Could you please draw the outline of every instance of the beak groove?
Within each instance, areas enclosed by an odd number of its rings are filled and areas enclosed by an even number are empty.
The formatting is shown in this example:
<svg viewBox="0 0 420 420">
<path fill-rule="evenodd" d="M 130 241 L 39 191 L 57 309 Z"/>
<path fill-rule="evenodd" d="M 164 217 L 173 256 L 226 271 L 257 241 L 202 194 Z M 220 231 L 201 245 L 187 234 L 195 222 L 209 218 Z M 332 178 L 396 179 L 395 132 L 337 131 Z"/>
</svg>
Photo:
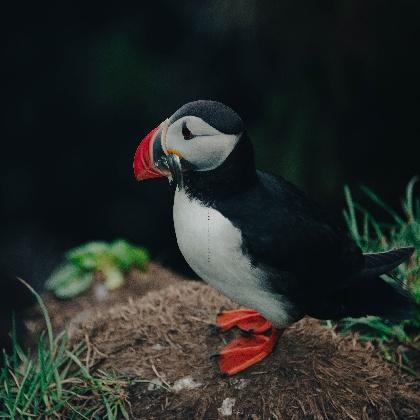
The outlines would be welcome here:
<svg viewBox="0 0 420 420">
<path fill-rule="evenodd" d="M 160 125 L 147 134 L 142 140 L 139 144 L 135 153 L 133 164 L 134 176 L 138 181 L 160 177 L 164 175 L 156 166 L 154 162 L 153 155 L 153 147 L 154 141 L 159 131 Z"/>
</svg>

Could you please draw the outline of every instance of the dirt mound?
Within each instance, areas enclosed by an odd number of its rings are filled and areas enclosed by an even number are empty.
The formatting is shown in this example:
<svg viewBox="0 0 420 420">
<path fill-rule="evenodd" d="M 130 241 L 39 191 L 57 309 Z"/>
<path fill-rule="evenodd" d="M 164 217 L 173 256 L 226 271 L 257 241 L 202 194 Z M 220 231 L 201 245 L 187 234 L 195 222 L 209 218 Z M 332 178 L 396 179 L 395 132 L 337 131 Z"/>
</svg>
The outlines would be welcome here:
<svg viewBox="0 0 420 420">
<path fill-rule="evenodd" d="M 111 292 L 106 289 L 104 285 L 104 280 L 101 273 L 94 274 L 93 285 L 86 293 L 68 300 L 62 300 L 57 298 L 51 293 L 44 293 L 43 299 L 47 307 L 53 326 L 56 330 L 67 328 L 72 324 L 78 324 L 91 316 L 93 312 L 101 311 L 117 304 L 124 304 L 131 299 L 135 299 L 146 294 L 150 291 L 162 289 L 172 284 L 177 284 L 185 279 L 155 263 L 150 263 L 145 272 L 134 269 L 127 274 L 126 281 L 122 287 Z M 26 322 L 30 335 L 35 336 L 45 327 L 43 316 L 37 306 L 27 313 Z"/>
<path fill-rule="evenodd" d="M 216 362 L 208 356 L 218 352 L 237 332 L 215 335 L 210 328 L 219 310 L 236 307 L 233 303 L 210 288 L 200 283 L 182 281 L 164 288 L 110 307 L 93 310 L 81 324 L 70 329 L 72 340 L 86 339 L 88 343 L 90 363 L 94 368 L 118 372 L 127 377 L 151 381 L 164 387 L 146 383 L 138 383 L 131 386 L 129 392 L 133 417 L 137 419 L 215 419 L 219 418 L 250 419 L 299 419 L 303 418 L 358 419 L 416 418 L 420 408 L 418 386 L 411 377 L 403 375 L 352 339 L 339 337 L 332 331 L 324 328 L 315 320 L 305 319 L 288 329 L 279 341 L 276 351 L 261 363 L 234 377 L 222 378 L 218 373 Z"/>
</svg>

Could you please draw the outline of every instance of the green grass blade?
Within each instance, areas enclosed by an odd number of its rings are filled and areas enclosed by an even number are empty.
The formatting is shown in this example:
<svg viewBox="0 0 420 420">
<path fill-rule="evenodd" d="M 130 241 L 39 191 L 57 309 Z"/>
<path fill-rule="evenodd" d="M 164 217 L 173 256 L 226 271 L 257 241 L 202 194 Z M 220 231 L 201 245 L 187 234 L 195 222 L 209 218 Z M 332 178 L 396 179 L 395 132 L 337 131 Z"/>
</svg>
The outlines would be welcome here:
<svg viewBox="0 0 420 420">
<path fill-rule="evenodd" d="M 345 197 L 347 205 L 347 212 L 344 213 L 351 232 L 354 239 L 360 245 L 360 233 L 358 227 L 356 216 L 355 208 L 351 193 L 349 187 L 345 185 L 344 189 Z"/>
<path fill-rule="evenodd" d="M 398 213 L 389 206 L 372 191 L 368 188 L 363 186 L 361 188 L 364 193 L 374 202 L 387 212 L 390 216 L 394 218 L 395 222 L 400 225 L 402 225 L 405 223 L 403 219 L 398 215 Z"/>
</svg>

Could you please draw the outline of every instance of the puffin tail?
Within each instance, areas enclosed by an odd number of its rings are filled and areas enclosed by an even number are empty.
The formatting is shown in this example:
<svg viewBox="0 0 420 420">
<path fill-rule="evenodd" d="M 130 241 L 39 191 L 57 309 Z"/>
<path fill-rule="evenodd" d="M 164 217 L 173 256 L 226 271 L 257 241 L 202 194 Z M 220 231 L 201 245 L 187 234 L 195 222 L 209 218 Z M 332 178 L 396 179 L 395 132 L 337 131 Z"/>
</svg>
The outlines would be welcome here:
<svg viewBox="0 0 420 420">
<path fill-rule="evenodd" d="M 410 258 L 415 251 L 415 247 L 402 247 L 390 251 L 374 253 L 365 253 L 364 256 L 365 262 L 365 266 L 361 273 L 362 277 L 367 278 L 380 275 L 389 273 L 396 268 L 402 263 Z"/>
<path fill-rule="evenodd" d="M 402 263 L 410 258 L 415 249 L 412 247 L 404 247 L 385 252 L 364 254 L 365 262 L 365 267 L 357 276 L 355 280 L 348 289 L 340 290 L 338 299 L 342 298 L 346 312 L 343 316 L 357 317 L 369 315 L 374 315 L 383 317 L 392 320 L 399 320 L 411 318 L 417 305 L 412 295 L 399 280 L 392 276 L 391 272 Z"/>
<path fill-rule="evenodd" d="M 399 280 L 392 276 L 391 272 L 414 253 L 414 247 L 397 249 L 386 252 L 365 254 L 365 268 L 351 279 L 344 287 L 334 290 L 320 306 L 318 301 L 316 310 L 307 311 L 308 315 L 323 319 L 332 319 L 336 320 L 347 317 L 359 317 L 371 315 L 380 316 L 392 320 L 411 319 L 415 310 L 419 308 L 412 295 Z"/>
<path fill-rule="evenodd" d="M 393 321 L 411 318 L 416 307 L 416 304 L 411 293 L 404 288 L 390 275 L 386 274 L 369 279 L 365 282 L 361 281 L 353 285 L 351 289 L 340 291 L 344 294 L 343 299 L 345 311 L 338 318 L 347 317 L 358 317 L 372 315 L 383 317 Z"/>
</svg>

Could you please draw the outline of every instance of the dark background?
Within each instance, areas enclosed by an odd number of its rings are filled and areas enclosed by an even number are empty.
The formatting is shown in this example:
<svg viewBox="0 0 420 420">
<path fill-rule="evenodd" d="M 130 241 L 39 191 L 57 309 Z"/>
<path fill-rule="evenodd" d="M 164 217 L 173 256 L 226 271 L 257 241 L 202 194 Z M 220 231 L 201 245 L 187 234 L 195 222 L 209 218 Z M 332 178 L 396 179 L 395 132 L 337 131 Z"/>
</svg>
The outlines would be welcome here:
<svg viewBox="0 0 420 420">
<path fill-rule="evenodd" d="M 84 241 L 122 237 L 147 246 L 155 257 L 179 269 L 186 269 L 176 250 L 171 213 L 172 198 L 166 179 L 137 184 L 132 177 L 132 157 L 138 142 L 146 133 L 186 102 L 197 99 L 215 99 L 230 105 L 243 117 L 255 145 L 259 167 L 282 175 L 297 184 L 339 218 L 344 205 L 343 185 L 348 183 L 354 189 L 361 184 L 369 186 L 391 204 L 397 206 L 406 184 L 418 171 L 420 72 L 419 57 L 419 1 L 392 2 L 361 0 L 301 1 L 231 1 L 223 0 L 181 1 L 155 1 L 127 4 L 86 2 L 83 6 L 69 1 L 48 5 L 34 2 L 9 4 L 2 12 L 3 37 L 2 118 L 0 170 L 0 239 L 2 295 L 10 304 L 11 293 L 17 300 L 13 277 L 18 275 L 39 286 L 65 250 Z"/>
</svg>

